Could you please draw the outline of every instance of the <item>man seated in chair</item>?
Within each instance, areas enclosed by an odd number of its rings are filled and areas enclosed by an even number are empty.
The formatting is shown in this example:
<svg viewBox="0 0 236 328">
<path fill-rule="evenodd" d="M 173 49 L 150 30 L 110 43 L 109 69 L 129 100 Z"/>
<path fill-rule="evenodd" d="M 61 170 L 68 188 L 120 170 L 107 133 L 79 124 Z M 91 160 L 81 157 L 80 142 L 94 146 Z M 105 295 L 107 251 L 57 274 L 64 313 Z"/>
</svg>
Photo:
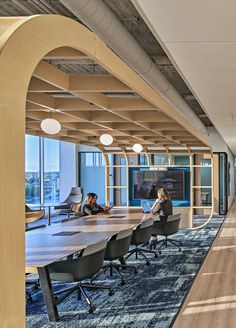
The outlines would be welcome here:
<svg viewBox="0 0 236 328">
<path fill-rule="evenodd" d="M 173 214 L 173 206 L 168 191 L 164 188 L 160 188 L 157 192 L 157 198 L 151 209 L 151 213 L 154 215 L 158 214 L 158 218 L 154 220 L 155 224 L 160 224 L 161 226 L 167 222 L 167 220 L 168 216 Z M 156 243 L 157 239 L 157 235 L 156 234 L 152 234 L 149 243 L 148 248 L 152 249 L 152 245 Z"/>
</svg>

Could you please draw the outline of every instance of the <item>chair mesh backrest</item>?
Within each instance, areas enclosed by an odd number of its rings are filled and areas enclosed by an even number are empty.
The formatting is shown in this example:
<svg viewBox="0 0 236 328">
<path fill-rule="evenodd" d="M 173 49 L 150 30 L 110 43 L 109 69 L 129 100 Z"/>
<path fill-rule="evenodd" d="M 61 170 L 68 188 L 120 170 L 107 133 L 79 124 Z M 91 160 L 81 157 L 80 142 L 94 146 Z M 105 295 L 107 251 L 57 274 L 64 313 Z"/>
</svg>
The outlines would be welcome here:
<svg viewBox="0 0 236 328">
<path fill-rule="evenodd" d="M 49 266 L 49 271 L 52 279 L 68 282 L 78 281 L 82 281 L 86 278 L 90 278 L 102 268 L 106 247 L 107 241 L 103 240 L 95 244 L 87 246 L 83 252 L 81 257 L 74 259 L 56 262 Z"/>
<path fill-rule="evenodd" d="M 130 244 L 132 233 L 133 228 L 129 228 L 129 229 L 124 230 L 113 236 L 111 238 L 107 245 L 105 256 L 105 260 L 110 260 L 119 259 L 124 256 L 128 252 Z"/>
<path fill-rule="evenodd" d="M 82 256 L 88 255 L 101 250 L 105 248 L 107 244 L 107 240 L 101 240 L 103 241 L 98 242 L 95 244 L 88 245 L 83 251 Z"/>
<path fill-rule="evenodd" d="M 179 230 L 179 226 L 181 218 L 181 217 L 180 213 L 176 213 L 178 214 L 170 215 L 168 216 L 167 221 L 163 226 L 163 234 L 166 235 L 171 235 L 177 233 Z"/>
<path fill-rule="evenodd" d="M 150 218 L 141 223 L 133 232 L 131 242 L 131 244 L 136 245 L 138 245 L 146 242 L 149 241 L 151 234 L 152 227 L 154 222 L 154 218 Z"/>
<path fill-rule="evenodd" d="M 130 229 L 123 230 L 119 232 L 116 236 L 116 240 L 122 239 L 132 235 L 133 228 L 128 228 Z"/>
<path fill-rule="evenodd" d="M 74 203 L 81 203 L 83 198 L 83 188 L 81 187 L 72 187 L 70 193 L 67 198 L 66 198 L 64 202 L 69 204 L 70 205 Z"/>
<path fill-rule="evenodd" d="M 154 222 L 154 218 L 150 218 L 142 222 L 140 226 L 139 227 L 141 230 L 143 228 L 152 226 Z"/>
</svg>

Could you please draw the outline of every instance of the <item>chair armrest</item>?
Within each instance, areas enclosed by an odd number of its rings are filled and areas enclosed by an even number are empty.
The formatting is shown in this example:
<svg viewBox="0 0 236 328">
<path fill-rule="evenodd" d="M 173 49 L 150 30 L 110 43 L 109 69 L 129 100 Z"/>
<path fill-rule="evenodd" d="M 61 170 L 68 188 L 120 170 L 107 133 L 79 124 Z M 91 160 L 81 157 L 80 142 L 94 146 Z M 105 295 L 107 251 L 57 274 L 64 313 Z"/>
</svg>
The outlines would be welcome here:
<svg viewBox="0 0 236 328">
<path fill-rule="evenodd" d="M 70 206 L 72 205 L 66 204 L 62 205 L 54 206 L 54 208 L 55 210 L 60 209 L 66 209 L 70 210 Z"/>
</svg>

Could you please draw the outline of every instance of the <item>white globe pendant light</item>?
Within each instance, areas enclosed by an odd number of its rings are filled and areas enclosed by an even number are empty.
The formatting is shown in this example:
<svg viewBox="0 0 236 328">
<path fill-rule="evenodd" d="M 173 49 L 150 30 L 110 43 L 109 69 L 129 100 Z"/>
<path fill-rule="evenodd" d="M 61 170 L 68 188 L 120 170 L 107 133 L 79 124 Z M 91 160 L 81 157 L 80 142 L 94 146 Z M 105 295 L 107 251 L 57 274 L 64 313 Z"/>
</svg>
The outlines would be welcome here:
<svg viewBox="0 0 236 328">
<path fill-rule="evenodd" d="M 42 120 L 40 125 L 42 130 L 47 134 L 53 135 L 58 133 L 61 129 L 61 123 L 56 120 L 51 118 L 47 118 Z"/>
<path fill-rule="evenodd" d="M 103 145 L 107 146 L 111 145 L 113 141 L 113 137 L 111 135 L 107 134 L 102 134 L 100 137 L 100 141 Z"/>
<path fill-rule="evenodd" d="M 133 147 L 133 151 L 137 153 L 140 153 L 143 149 L 142 145 L 137 143 L 138 144 L 134 144 Z"/>
</svg>

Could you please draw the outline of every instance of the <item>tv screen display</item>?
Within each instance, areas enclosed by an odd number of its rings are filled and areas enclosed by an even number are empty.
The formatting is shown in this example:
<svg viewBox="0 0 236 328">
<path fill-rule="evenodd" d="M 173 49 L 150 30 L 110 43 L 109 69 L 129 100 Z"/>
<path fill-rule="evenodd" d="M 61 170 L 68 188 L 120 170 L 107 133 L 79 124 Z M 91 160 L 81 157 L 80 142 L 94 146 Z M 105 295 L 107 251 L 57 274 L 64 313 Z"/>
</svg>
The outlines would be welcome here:
<svg viewBox="0 0 236 328">
<path fill-rule="evenodd" d="M 172 200 L 185 200 L 185 172 L 181 170 L 154 171 L 150 170 L 151 171 L 145 171 L 139 170 L 141 171 L 133 171 L 133 191 L 134 199 L 138 200 L 141 199 L 157 199 L 157 190 L 162 187 L 166 189 L 169 193 Z"/>
</svg>

